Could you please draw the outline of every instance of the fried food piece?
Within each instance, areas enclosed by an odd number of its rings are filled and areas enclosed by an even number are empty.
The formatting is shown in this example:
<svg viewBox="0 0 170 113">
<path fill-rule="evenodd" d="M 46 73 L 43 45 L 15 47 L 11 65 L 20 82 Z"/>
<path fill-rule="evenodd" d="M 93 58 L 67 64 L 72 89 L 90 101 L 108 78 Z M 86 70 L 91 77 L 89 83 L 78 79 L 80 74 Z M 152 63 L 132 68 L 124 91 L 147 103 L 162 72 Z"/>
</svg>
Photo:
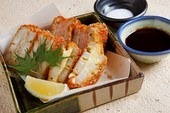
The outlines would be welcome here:
<svg viewBox="0 0 170 113">
<path fill-rule="evenodd" d="M 105 24 L 99 23 L 92 23 L 94 24 L 90 24 L 89 26 L 82 24 L 77 25 L 74 29 L 73 31 L 73 35 L 72 40 L 74 42 L 78 45 L 78 47 L 82 49 L 86 49 L 87 48 L 87 44 L 92 41 L 98 43 L 102 43 L 104 46 L 108 38 L 108 30 Z M 91 35 L 96 35 L 94 36 Z"/>
<path fill-rule="evenodd" d="M 107 41 L 108 37 L 108 30 L 106 25 L 102 23 L 97 22 L 97 23 L 90 24 L 88 27 L 90 28 L 90 31 L 91 29 L 93 33 L 95 30 L 95 35 L 99 35 L 97 36 L 100 40 L 101 38 L 104 45 Z M 94 30 L 94 31 L 93 32 L 93 30 Z"/>
<path fill-rule="evenodd" d="M 64 36 L 64 37 L 67 42 L 72 41 L 77 44 L 77 45 L 83 52 L 82 54 L 76 63 L 74 67 L 68 77 L 68 86 L 71 88 L 83 87 L 89 85 L 95 84 L 99 79 L 103 72 L 106 66 L 107 61 L 107 57 L 104 54 L 104 46 L 107 40 L 108 36 L 108 30 L 105 24 L 100 23 L 96 23 L 88 25 L 89 26 L 80 23 L 78 19 L 73 18 L 69 18 L 67 19 L 61 16 L 55 18 L 52 24 L 51 30 L 52 34 L 56 35 L 57 36 Z"/>
<path fill-rule="evenodd" d="M 38 47 L 45 41 L 46 41 L 46 47 L 47 49 L 51 47 L 52 43 L 53 45 L 53 49 L 55 49 L 63 43 L 64 43 L 64 38 L 62 37 L 54 37 L 49 31 L 43 30 L 34 25 L 22 25 L 18 30 L 10 43 L 4 54 L 4 56 L 5 60 L 8 65 L 13 65 L 17 64 L 17 58 L 16 54 L 20 56 L 21 57 L 25 57 L 26 53 L 26 49 L 32 56 L 33 52 L 36 52 Z M 44 63 L 40 64 L 36 71 L 38 73 L 31 74 L 33 75 L 35 74 L 35 77 L 40 78 L 46 79 L 47 78 L 48 68 L 48 63 L 46 62 L 42 62 Z"/>
<path fill-rule="evenodd" d="M 5 58 L 6 63 L 12 65 L 17 63 L 16 58 L 15 52 L 17 55 L 19 52 L 20 56 L 23 56 L 24 58 L 25 54 L 25 50 L 28 49 L 29 51 L 29 47 L 32 46 L 32 43 L 31 43 L 36 35 L 36 32 L 35 34 L 34 29 L 38 29 L 36 28 L 38 27 L 31 25 L 28 27 L 25 25 L 20 27 L 10 43 L 5 51 L 4 56 L 4 60 Z M 27 38 L 28 37 L 30 38 Z"/>
<path fill-rule="evenodd" d="M 91 85 L 96 83 L 102 75 L 107 63 L 107 58 L 104 54 L 104 44 L 106 43 L 108 35 L 108 31 L 106 26 L 103 24 L 99 23 L 95 23 L 88 26 L 83 25 L 75 28 L 79 28 L 74 31 L 75 35 L 74 33 L 73 41 L 76 42 L 79 47 L 83 49 L 83 52 L 81 56 L 77 62 L 73 70 L 68 77 L 68 86 L 71 88 L 83 87 L 86 86 Z"/>
<path fill-rule="evenodd" d="M 55 17 L 51 26 L 51 30 L 50 28 L 51 33 L 55 36 L 60 36 L 64 37 L 65 40 L 70 41 L 71 41 L 72 37 L 72 32 L 75 27 L 76 26 L 80 24 L 81 23 L 78 19 L 74 18 L 67 18 L 69 19 L 62 17 L 64 16 L 57 16 L 56 19 Z"/>
<path fill-rule="evenodd" d="M 87 48 L 89 34 L 88 33 L 88 29 L 87 25 L 81 24 L 77 25 L 73 30 L 72 41 L 76 43 L 80 49 L 85 50 L 83 49 Z"/>
<path fill-rule="evenodd" d="M 51 67 L 49 70 L 48 80 L 58 82 L 65 83 L 67 79 L 68 76 L 72 70 L 74 66 L 81 54 L 81 48 L 80 50 L 74 42 L 69 42 L 67 46 L 68 46 L 63 52 L 63 56 L 65 57 L 69 57 L 63 60 L 62 61 L 60 66 Z"/>
<path fill-rule="evenodd" d="M 83 52 L 83 53 L 73 69 L 73 70 L 69 75 L 68 82 L 68 86 L 71 88 L 75 88 L 82 87 L 94 84 L 97 82 L 103 73 L 104 70 L 106 66 L 107 61 L 107 57 L 103 54 L 99 53 L 101 52 L 100 49 L 101 46 L 96 43 L 92 42 L 88 45 L 89 49 L 89 50 Z"/>
</svg>

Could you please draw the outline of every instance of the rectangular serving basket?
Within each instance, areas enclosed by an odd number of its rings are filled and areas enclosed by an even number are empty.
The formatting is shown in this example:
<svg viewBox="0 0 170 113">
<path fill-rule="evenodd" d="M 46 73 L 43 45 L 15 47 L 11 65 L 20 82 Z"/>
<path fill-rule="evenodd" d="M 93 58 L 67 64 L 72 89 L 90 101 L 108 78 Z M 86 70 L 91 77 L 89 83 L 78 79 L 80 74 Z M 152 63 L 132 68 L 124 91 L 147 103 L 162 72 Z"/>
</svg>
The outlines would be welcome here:
<svg viewBox="0 0 170 113">
<path fill-rule="evenodd" d="M 120 55 L 131 59 L 130 70 L 130 74 L 129 78 L 110 83 L 90 89 L 80 92 L 71 95 L 58 100 L 47 103 L 43 103 L 38 99 L 29 94 L 24 87 L 24 82 L 20 77 L 16 77 L 14 78 L 9 76 L 7 72 L 7 77 L 10 85 L 12 94 L 13 94 L 14 100 L 16 106 L 17 112 L 24 113 L 75 113 L 84 111 L 101 105 L 115 100 L 132 94 L 138 92 L 141 88 L 143 82 L 144 76 L 136 64 L 130 57 L 128 54 L 119 43 L 114 36 L 111 30 L 110 32 L 108 41 L 105 48 L 116 53 Z M 77 18 L 84 24 L 89 24 L 97 22 L 102 22 L 102 20 L 94 13 L 83 14 L 85 15 L 76 16 L 76 19 Z M 105 92 L 104 94 L 102 93 Z"/>
</svg>

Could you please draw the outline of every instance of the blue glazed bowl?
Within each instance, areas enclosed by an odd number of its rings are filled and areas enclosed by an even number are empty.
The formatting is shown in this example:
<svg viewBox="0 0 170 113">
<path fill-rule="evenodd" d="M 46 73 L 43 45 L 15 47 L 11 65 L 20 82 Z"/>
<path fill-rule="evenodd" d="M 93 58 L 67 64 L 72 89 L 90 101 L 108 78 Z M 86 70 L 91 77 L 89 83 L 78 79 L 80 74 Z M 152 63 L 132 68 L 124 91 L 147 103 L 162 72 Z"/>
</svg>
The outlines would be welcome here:
<svg viewBox="0 0 170 113">
<path fill-rule="evenodd" d="M 170 52 L 170 48 L 166 49 L 167 50 L 155 51 L 151 52 L 138 50 L 134 48 L 127 46 L 126 41 L 127 37 L 131 34 L 135 32 L 136 30 L 146 28 L 153 28 L 158 29 L 164 32 L 169 35 L 170 35 L 170 20 L 163 17 L 157 16 L 144 16 L 133 19 L 129 21 L 124 24 L 118 29 L 117 34 L 118 40 L 120 43 L 128 52 L 132 57 L 133 58 L 141 62 L 148 63 L 153 63 L 158 62 L 163 58 L 167 56 Z M 170 39 L 169 39 L 168 42 L 170 46 Z M 145 43 L 142 45 L 145 46 Z M 153 42 L 152 40 L 151 44 Z M 170 36 L 168 37 L 170 38 Z"/>
</svg>

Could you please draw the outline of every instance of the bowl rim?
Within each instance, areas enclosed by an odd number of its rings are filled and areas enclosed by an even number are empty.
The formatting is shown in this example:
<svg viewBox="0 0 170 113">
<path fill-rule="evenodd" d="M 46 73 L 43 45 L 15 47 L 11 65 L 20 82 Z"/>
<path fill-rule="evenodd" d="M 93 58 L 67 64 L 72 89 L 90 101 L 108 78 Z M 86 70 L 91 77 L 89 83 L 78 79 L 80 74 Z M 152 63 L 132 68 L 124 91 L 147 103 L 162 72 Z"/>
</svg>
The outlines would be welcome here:
<svg viewBox="0 0 170 113">
<path fill-rule="evenodd" d="M 148 15 L 149 16 L 144 16 L 133 19 L 126 22 L 121 26 L 120 27 L 117 31 L 117 38 L 121 45 L 127 50 L 132 53 L 138 54 L 141 55 L 145 55 L 149 56 L 156 55 L 161 55 L 170 53 L 170 49 L 165 50 L 156 52 L 146 52 L 134 49 L 124 44 L 120 37 L 121 32 L 125 27 L 130 25 L 141 20 L 147 20 L 154 19 L 154 20 L 156 19 L 164 22 L 170 25 L 170 20 L 164 17 L 160 16 L 156 16 Z"/>
<path fill-rule="evenodd" d="M 136 15 L 132 17 L 127 18 L 123 18 L 117 19 L 119 18 L 114 18 L 108 17 L 98 11 L 97 6 L 97 4 L 102 0 L 96 0 L 93 7 L 94 7 L 94 11 L 101 17 L 109 21 L 117 21 L 121 22 L 126 21 L 128 20 L 137 18 L 145 14 L 148 8 L 148 4 L 146 0 L 144 0 L 144 1 L 146 5 L 143 11 L 137 15 Z"/>
</svg>

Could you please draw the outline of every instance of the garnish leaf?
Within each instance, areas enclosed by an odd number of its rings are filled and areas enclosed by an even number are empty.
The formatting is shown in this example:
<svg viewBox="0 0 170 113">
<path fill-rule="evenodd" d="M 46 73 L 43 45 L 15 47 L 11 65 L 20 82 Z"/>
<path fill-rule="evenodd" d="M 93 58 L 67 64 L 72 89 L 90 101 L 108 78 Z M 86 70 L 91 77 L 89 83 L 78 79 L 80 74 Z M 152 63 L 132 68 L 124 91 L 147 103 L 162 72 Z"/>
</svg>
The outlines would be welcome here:
<svg viewBox="0 0 170 113">
<path fill-rule="evenodd" d="M 66 58 L 67 57 L 63 57 L 62 54 L 63 54 L 62 49 L 63 48 L 59 47 L 55 50 L 52 49 L 52 45 L 49 50 L 46 52 L 48 54 L 46 55 L 47 57 L 46 61 L 48 62 L 50 67 L 56 66 L 60 64 L 58 63 L 61 63 L 62 60 Z"/>
<path fill-rule="evenodd" d="M 13 66 L 9 66 L 11 67 L 17 71 L 19 72 L 17 73 L 24 74 L 22 75 L 28 74 L 37 67 L 37 63 L 34 56 L 32 59 L 30 55 L 28 52 L 28 50 L 26 50 L 26 54 L 25 58 L 23 58 L 16 54 L 18 62 L 19 63 Z"/>
<path fill-rule="evenodd" d="M 67 58 L 70 56 L 66 57 L 63 57 L 63 52 L 61 47 L 56 48 L 58 49 L 53 49 L 53 43 L 47 51 L 46 44 L 46 40 L 38 47 L 36 52 L 33 52 L 33 53 L 32 57 L 27 49 L 26 52 L 26 56 L 24 58 L 19 56 L 19 55 L 16 54 L 17 58 L 17 60 L 18 64 L 12 66 L 8 66 L 16 70 L 18 73 L 26 75 L 27 74 L 31 74 L 31 72 L 34 72 L 35 74 L 37 67 L 38 69 L 39 64 L 43 63 L 44 62 L 48 62 L 49 66 L 51 67 L 55 66 L 59 66 L 59 65 L 63 59 Z"/>
</svg>

